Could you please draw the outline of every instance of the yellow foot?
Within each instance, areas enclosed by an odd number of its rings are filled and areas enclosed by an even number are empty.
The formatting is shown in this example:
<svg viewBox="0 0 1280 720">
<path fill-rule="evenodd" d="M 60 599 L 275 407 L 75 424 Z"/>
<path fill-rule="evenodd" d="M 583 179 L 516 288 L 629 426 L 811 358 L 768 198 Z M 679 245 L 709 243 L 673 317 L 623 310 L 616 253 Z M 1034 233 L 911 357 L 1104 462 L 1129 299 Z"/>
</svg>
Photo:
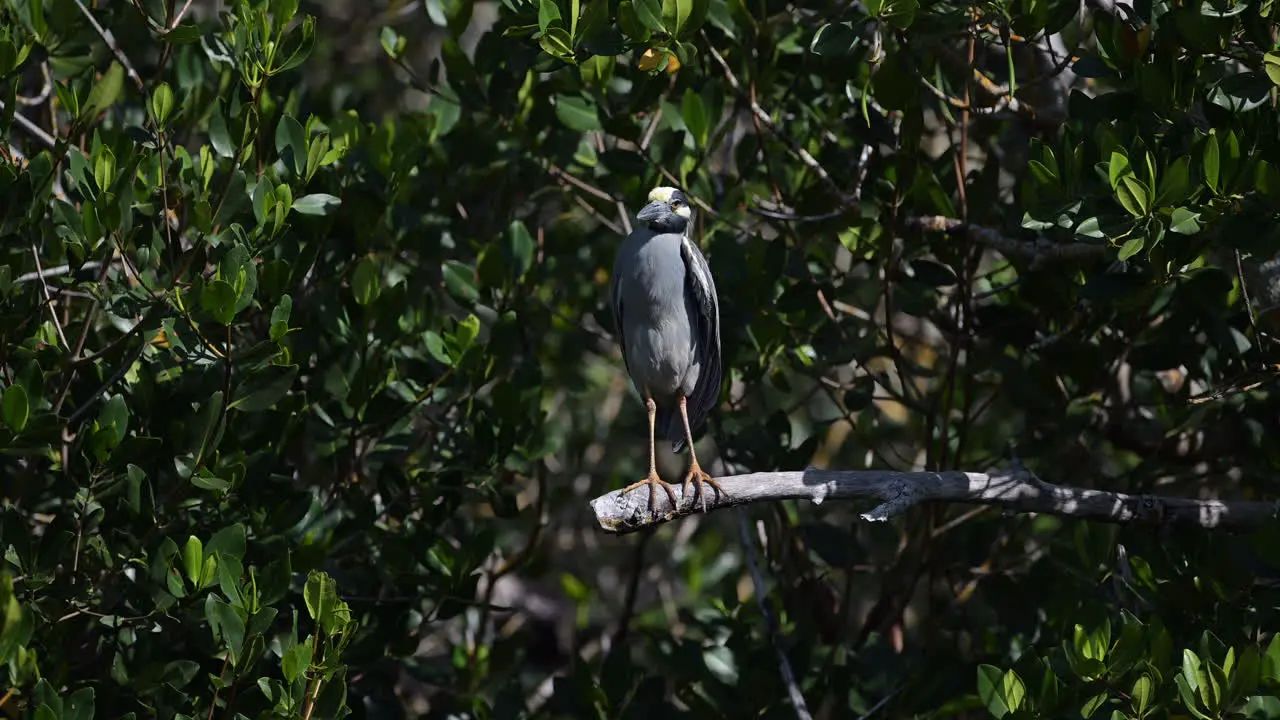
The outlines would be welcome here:
<svg viewBox="0 0 1280 720">
<path fill-rule="evenodd" d="M 726 495 L 722 487 L 694 461 L 691 465 L 682 485 L 682 494 L 687 497 L 689 482 L 694 483 L 696 496 L 701 502 L 701 506 L 703 513 L 707 511 L 706 499 L 703 487 L 704 483 L 712 486 L 716 490 L 718 495 Z"/>
<path fill-rule="evenodd" d="M 673 486 L 660 478 L 655 471 L 651 471 L 646 479 L 637 482 L 622 489 L 620 493 L 625 494 L 637 488 L 647 485 L 649 488 L 649 505 L 652 512 L 656 513 L 656 487 L 662 486 L 671 502 L 673 509 L 677 509 L 678 505 Z"/>
</svg>

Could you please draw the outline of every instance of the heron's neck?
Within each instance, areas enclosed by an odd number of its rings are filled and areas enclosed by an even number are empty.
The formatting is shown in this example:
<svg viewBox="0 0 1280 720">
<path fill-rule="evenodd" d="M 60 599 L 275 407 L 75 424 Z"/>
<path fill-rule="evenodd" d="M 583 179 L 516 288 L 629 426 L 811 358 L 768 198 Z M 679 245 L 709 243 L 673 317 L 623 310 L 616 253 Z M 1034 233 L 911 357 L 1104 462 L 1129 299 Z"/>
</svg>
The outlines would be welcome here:
<svg viewBox="0 0 1280 720">
<path fill-rule="evenodd" d="M 680 218 L 681 222 L 655 222 L 649 224 L 649 228 L 656 233 L 676 233 L 689 238 L 692 224 L 691 221 Z"/>
</svg>

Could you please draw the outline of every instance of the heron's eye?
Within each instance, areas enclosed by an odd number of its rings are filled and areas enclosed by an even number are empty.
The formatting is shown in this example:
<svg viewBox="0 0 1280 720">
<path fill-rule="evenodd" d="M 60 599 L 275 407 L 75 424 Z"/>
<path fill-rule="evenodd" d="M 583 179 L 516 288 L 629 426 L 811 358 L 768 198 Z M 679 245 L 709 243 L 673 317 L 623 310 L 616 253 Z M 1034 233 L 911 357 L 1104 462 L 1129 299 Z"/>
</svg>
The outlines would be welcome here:
<svg viewBox="0 0 1280 720">
<path fill-rule="evenodd" d="M 671 208 L 674 210 L 678 210 L 684 204 L 679 200 L 673 200 L 671 203 Z"/>
</svg>

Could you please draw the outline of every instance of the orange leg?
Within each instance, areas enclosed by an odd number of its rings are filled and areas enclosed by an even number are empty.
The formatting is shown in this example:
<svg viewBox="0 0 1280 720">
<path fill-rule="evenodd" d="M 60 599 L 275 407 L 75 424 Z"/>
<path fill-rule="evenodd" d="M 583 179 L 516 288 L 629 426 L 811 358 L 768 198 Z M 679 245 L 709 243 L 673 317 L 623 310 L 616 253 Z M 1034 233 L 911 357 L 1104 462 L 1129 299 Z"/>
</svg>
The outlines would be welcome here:
<svg viewBox="0 0 1280 720">
<path fill-rule="evenodd" d="M 682 393 L 679 399 L 679 407 L 683 422 L 686 442 L 691 458 L 691 464 L 682 484 L 682 495 L 687 496 L 689 482 L 693 483 L 699 499 L 704 513 L 707 509 L 703 485 L 705 483 L 713 486 L 719 495 L 725 495 L 723 488 L 707 473 L 701 469 L 696 456 L 692 434 L 687 413 L 687 399 Z"/>
<path fill-rule="evenodd" d="M 655 424 L 657 408 L 655 401 L 650 397 L 646 397 L 646 405 L 648 413 L 649 439 L 649 473 L 645 479 L 628 486 L 620 491 L 624 494 L 645 485 L 649 485 L 649 499 L 650 509 L 656 512 L 656 487 L 662 486 L 671 502 L 673 509 L 678 508 L 678 503 L 675 495 L 673 486 L 660 478 L 656 471 L 655 434 Z"/>
</svg>

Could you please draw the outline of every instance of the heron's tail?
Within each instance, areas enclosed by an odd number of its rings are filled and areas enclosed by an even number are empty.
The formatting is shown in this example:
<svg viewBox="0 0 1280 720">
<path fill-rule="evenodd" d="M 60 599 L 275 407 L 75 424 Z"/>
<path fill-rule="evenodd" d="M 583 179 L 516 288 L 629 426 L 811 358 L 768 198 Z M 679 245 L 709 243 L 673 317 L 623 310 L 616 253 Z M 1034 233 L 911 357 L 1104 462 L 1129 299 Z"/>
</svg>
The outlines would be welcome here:
<svg viewBox="0 0 1280 720">
<path fill-rule="evenodd" d="M 685 446 L 685 438 L 683 424 L 678 409 L 667 410 L 659 407 L 655 420 L 655 440 L 671 440 L 673 452 L 681 453 Z M 695 438 L 704 418 L 695 417 L 691 414 L 690 420 Z"/>
<path fill-rule="evenodd" d="M 671 441 L 673 450 L 678 453 L 684 448 L 684 431 L 678 408 L 668 409 L 659 407 L 655 420 L 655 441 L 666 440 Z"/>
</svg>

